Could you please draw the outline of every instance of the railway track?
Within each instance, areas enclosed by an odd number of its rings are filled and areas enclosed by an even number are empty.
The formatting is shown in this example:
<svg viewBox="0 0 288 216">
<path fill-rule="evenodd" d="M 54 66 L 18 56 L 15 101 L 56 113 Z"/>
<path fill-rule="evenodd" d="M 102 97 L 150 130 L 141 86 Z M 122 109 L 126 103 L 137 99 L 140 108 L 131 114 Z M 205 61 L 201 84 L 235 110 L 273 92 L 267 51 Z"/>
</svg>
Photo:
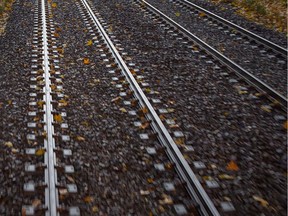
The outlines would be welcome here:
<svg viewBox="0 0 288 216">
<path fill-rule="evenodd" d="M 263 81 L 244 68 L 237 64 L 232 60 L 221 53 L 192 33 L 186 29 L 156 8 L 151 4 L 146 1 L 137 1 L 139 5 L 145 8 L 148 7 L 152 14 L 154 19 L 159 19 L 159 24 L 166 28 L 170 28 L 171 32 L 175 31 L 179 31 L 186 37 L 190 39 L 203 49 L 206 52 L 213 56 L 217 60 L 228 67 L 232 70 L 239 76 L 247 81 L 251 85 L 260 91 L 268 95 L 272 101 L 275 100 L 279 102 L 285 111 L 287 108 L 287 99 L 285 95 L 285 90 L 283 91 L 284 95 L 283 95 Z M 279 47 L 275 44 L 267 42 L 267 47 L 269 43 L 269 48 L 274 47 L 273 51 Z M 255 35 L 254 39 L 255 41 L 257 37 L 260 42 L 262 38 Z M 285 56 L 284 48 L 282 48 L 282 53 L 280 54 Z M 164 20 L 166 24 L 162 23 L 162 20 Z M 233 27 L 238 29 L 238 27 L 234 26 Z M 245 32 L 246 34 L 250 34 L 246 31 Z M 285 78 L 285 74 L 284 75 Z"/>
<path fill-rule="evenodd" d="M 245 30 L 245 35 L 244 33 L 244 29 L 231 24 L 228 25 L 229 21 L 224 21 L 218 17 L 216 18 L 205 10 L 195 9 L 186 2 L 159 2 L 151 0 L 152 1 L 145 1 L 151 6 L 149 7 L 155 9 L 162 13 L 162 17 L 168 17 L 171 21 L 176 23 L 187 30 L 207 44 L 221 55 L 225 56 L 242 68 L 240 70 L 235 68 L 233 69 L 239 72 L 242 71 L 247 71 L 241 74 L 249 74 L 262 81 L 275 90 L 284 99 L 287 95 L 286 88 L 287 90 L 286 69 L 287 61 L 286 59 L 287 53 L 283 47 L 279 53 L 280 46 L 266 40 L 265 41 L 265 47 L 263 44 L 263 38 Z M 258 86 L 262 86 L 262 90 L 272 92 L 261 84 Z M 251 34 L 253 34 L 253 39 L 251 39 Z M 227 65 L 229 63 L 225 61 Z M 284 100 L 283 103 L 287 103 Z M 250 81 L 254 79 L 253 77 Z"/>
<path fill-rule="evenodd" d="M 213 180 L 213 177 L 212 179 L 208 180 L 207 179 L 204 181 L 205 183 L 202 182 L 202 186 L 204 184 L 206 190 L 210 191 L 209 196 L 210 194 L 213 198 L 214 203 L 217 203 L 217 210 L 221 211 L 220 215 L 221 214 L 225 214 L 224 215 L 228 213 L 228 215 L 230 211 L 234 212 L 236 207 L 237 209 L 237 211 L 234 213 L 240 215 L 244 212 L 239 211 L 238 208 L 241 206 L 237 207 L 233 206 L 234 205 L 230 202 L 224 202 L 224 201 L 220 203 L 219 200 L 219 198 L 217 194 L 218 192 L 212 192 L 213 190 L 212 188 L 215 186 L 215 188 L 219 188 L 219 186 L 217 182 L 218 181 Z M 101 22 L 109 33 L 114 31 L 110 29 L 112 29 L 116 28 L 118 30 L 115 30 L 117 33 L 118 37 L 122 39 L 120 40 L 115 39 L 116 43 L 121 47 L 120 41 L 124 43 L 125 43 L 125 39 L 122 38 L 128 38 L 124 36 L 123 37 L 118 35 L 123 35 L 123 32 L 127 33 L 129 36 L 129 32 L 131 34 L 128 29 L 130 28 L 125 28 L 125 24 L 122 25 L 118 23 L 121 23 L 121 21 L 116 22 L 115 20 L 115 24 L 112 20 L 110 23 L 108 23 L 101 19 L 103 21 Z M 169 32 L 169 30 L 171 30 L 172 29 L 168 27 L 167 29 L 169 34 L 173 34 L 174 39 L 176 38 L 179 42 L 184 44 L 184 46 L 188 44 L 187 39 L 186 40 L 184 36 L 183 38 L 183 34 L 179 34 L 176 30 L 174 32 L 173 30 Z M 186 158 L 187 161 L 189 161 L 189 166 L 198 172 L 199 172 L 200 167 L 203 165 L 202 169 L 203 168 L 206 169 L 202 162 L 199 162 L 199 167 L 197 161 L 195 161 L 193 162 L 193 159 L 188 159 Z M 143 11 L 145 11 L 145 15 L 146 14 L 157 24 L 162 24 L 163 26 L 163 22 L 159 21 L 159 18 L 155 17 L 152 13 L 147 10 L 148 7 L 143 6 L 143 1 L 142 4 L 139 4 L 143 7 Z M 136 47 L 134 43 L 136 42 L 132 43 L 131 46 L 127 45 L 126 46 L 127 50 L 137 50 L 134 48 Z M 186 149 L 186 144 L 183 145 L 185 146 L 181 146 L 182 145 L 178 143 L 178 146 L 180 146 L 182 153 L 184 156 Z M 145 78 L 142 79 L 137 81 L 141 83 L 144 82 L 145 85 L 142 86 L 142 89 L 143 87 L 145 92 L 147 88 L 145 88 L 145 87 L 147 83 L 145 80 Z M 116 7 L 116 12 L 119 8 L 123 10 L 122 6 L 121 8 L 121 3 L 118 5 L 114 6 L 111 7 Z M 246 87 L 243 87 L 242 83 L 240 88 L 245 91 L 245 88 L 247 91 L 249 85 L 246 85 Z M 106 6 L 104 3 L 102 6 L 98 5 L 98 10 L 106 7 Z M 130 69 L 133 70 L 134 64 L 131 64 L 131 65 L 128 63 Z M 163 111 L 165 112 L 165 108 L 164 110 L 157 108 L 159 114 Z M 124 59 L 130 59 L 129 57 L 125 57 L 127 54 L 128 53 L 124 52 Z M 150 69 L 150 71 L 146 73 L 148 74 L 151 73 L 151 75 L 147 75 L 148 77 L 151 76 L 152 76 L 153 71 L 152 73 Z M 122 13 L 118 18 L 119 19 L 122 19 L 120 17 L 124 15 Z M 131 7 L 126 7 L 129 8 L 127 11 L 131 11 Z M 209 64 L 209 57 L 208 60 L 206 59 L 207 64 Z M 134 52 L 134 55 L 131 56 L 137 55 L 137 52 Z M 97 12 L 97 13 L 100 17 L 100 13 Z M 124 29 L 119 31 L 118 29 L 121 29 L 121 28 Z M 149 36 L 148 32 L 146 36 L 146 37 Z M 234 82 L 231 78 L 231 83 Z M 112 4 L 113 5 L 113 3 L 110 4 L 110 8 Z M 143 60 L 140 60 L 140 62 L 143 62 Z M 170 125 L 168 124 L 168 127 L 172 126 Z M 220 178 L 224 177 L 220 175 Z M 120 48 L 122 54 L 122 47 L 121 49 Z M 144 35 L 140 35 L 144 37 L 145 37 Z M 199 155 L 195 157 L 198 158 Z M 207 58 L 206 56 L 204 59 L 205 62 L 205 58 Z M 219 192 L 220 195 L 222 193 L 220 192 Z M 150 88 L 149 86 L 148 84 L 148 88 Z M 260 93 L 256 93 L 256 95 L 258 94 Z M 190 144 L 187 146 L 190 146 L 191 142 Z M 200 161 L 203 159 L 199 159 Z M 102 10 L 105 11 L 105 9 Z M 106 16 L 109 17 L 109 15 Z M 123 18 L 124 20 L 125 16 Z M 122 23 L 124 21 L 122 20 Z M 110 34 L 114 35 L 112 33 Z M 158 39 L 156 38 L 155 38 L 156 40 Z M 140 48 L 139 48 L 140 50 L 142 49 Z M 153 85 L 154 87 L 156 86 L 154 85 Z M 239 87 L 240 86 L 236 87 L 239 88 Z M 152 90 L 151 90 L 152 92 L 154 91 Z M 215 190 L 218 191 L 218 189 Z M 111 10 L 113 11 L 112 8 Z M 105 13 L 104 11 L 103 14 Z M 224 73 L 223 75 L 225 76 Z M 156 80 L 157 82 L 157 77 Z M 144 26 L 143 28 L 145 28 Z M 130 35 L 129 37 L 131 37 Z M 132 52 L 134 51 L 130 51 Z M 203 58 L 202 56 L 201 58 Z M 126 61 L 128 60 L 124 60 Z M 154 65 L 153 67 L 155 67 Z M 238 85 L 237 83 L 236 85 Z M 275 104 L 277 104 L 276 102 Z M 173 124 L 175 124 L 174 122 Z M 211 182 L 209 181 L 211 180 Z M 212 186 L 213 184 L 214 186 Z M 218 186 L 216 186 L 217 184 Z M 117 26 L 118 25 L 120 26 Z M 157 45 L 157 42 L 156 43 Z M 201 53 L 200 54 L 201 56 Z M 145 63 L 144 64 L 145 66 Z M 143 65 L 142 66 L 143 68 Z M 218 67 L 219 69 L 219 66 Z M 229 81 L 230 83 L 230 80 Z M 169 97 L 168 98 L 169 100 Z M 281 114 L 281 111 L 280 112 Z M 170 129 L 171 131 L 171 128 Z M 193 147 L 193 144 L 192 145 Z M 187 158 L 187 155 L 186 156 Z M 194 163 L 195 162 L 195 165 Z M 201 174 L 201 171 L 200 172 Z"/>
<path fill-rule="evenodd" d="M 191 199 L 195 201 L 199 206 L 199 210 L 198 214 L 203 215 L 220 215 L 197 179 L 195 175 L 184 158 L 170 134 L 162 122 L 159 116 L 144 93 L 136 80 L 121 56 L 115 46 L 102 26 L 95 14 L 98 12 L 92 10 L 89 4 L 86 0 L 81 0 L 82 5 L 84 6 L 90 17 L 99 30 L 109 49 L 115 59 L 115 61 L 128 82 L 131 90 L 133 91 L 133 94 L 138 102 L 142 110 L 145 109 L 145 114 L 147 121 L 151 122 L 151 127 L 156 135 L 157 133 L 157 138 L 165 149 L 168 156 L 172 162 L 174 164 L 178 174 L 185 183 L 188 191 L 191 196 Z M 181 208 L 175 207 L 176 213 L 181 214 Z M 142 134 L 142 138 L 147 135 Z M 180 137 L 182 136 L 180 133 Z"/>
<path fill-rule="evenodd" d="M 55 216 L 61 212 L 65 214 L 74 215 L 80 215 L 80 211 L 78 207 L 68 207 L 62 206 L 58 199 L 69 194 L 77 193 L 77 186 L 74 184 L 70 184 L 63 181 L 59 182 L 59 177 L 65 173 L 73 173 L 75 168 L 71 165 L 63 163 L 64 158 L 71 156 L 71 150 L 65 148 L 65 142 L 69 142 L 70 137 L 64 133 L 68 130 L 68 126 L 65 120 L 66 114 L 65 110 L 66 102 L 63 94 L 62 77 L 59 65 L 59 56 L 56 38 L 58 33 L 57 33 L 51 18 L 51 6 L 44 0 L 35 1 L 35 9 L 33 38 L 32 45 L 32 62 L 30 78 L 30 96 L 28 117 L 29 121 L 27 125 L 30 131 L 27 135 L 27 141 L 30 148 L 26 148 L 25 152 L 30 161 L 25 164 L 25 171 L 29 177 L 23 187 L 23 192 L 35 198 L 32 205 L 24 205 L 22 208 L 22 215 L 39 215 L 39 214 Z"/>
</svg>

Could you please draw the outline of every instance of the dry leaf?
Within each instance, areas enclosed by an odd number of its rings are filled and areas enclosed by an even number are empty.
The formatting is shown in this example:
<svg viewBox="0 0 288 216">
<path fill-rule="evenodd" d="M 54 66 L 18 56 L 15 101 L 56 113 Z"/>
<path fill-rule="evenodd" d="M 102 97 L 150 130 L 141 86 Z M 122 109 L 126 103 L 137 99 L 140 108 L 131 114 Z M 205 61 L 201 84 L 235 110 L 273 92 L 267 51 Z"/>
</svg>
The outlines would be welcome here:
<svg viewBox="0 0 288 216">
<path fill-rule="evenodd" d="M 222 174 L 218 176 L 220 179 L 225 180 L 232 180 L 236 177 L 230 175 L 224 174 Z"/>
<path fill-rule="evenodd" d="M 66 175 L 66 179 L 67 178 L 69 182 L 74 183 L 75 183 L 75 180 L 70 176 Z"/>
<path fill-rule="evenodd" d="M 32 201 L 32 206 L 35 208 L 41 205 L 41 200 L 40 199 L 36 199 Z"/>
<path fill-rule="evenodd" d="M 13 152 L 14 154 L 19 152 L 19 150 L 15 148 L 12 148 L 11 150 L 12 154 Z"/>
<path fill-rule="evenodd" d="M 61 114 L 54 114 L 54 121 L 55 121 L 59 123 L 63 122 L 62 121 L 62 117 Z"/>
<path fill-rule="evenodd" d="M 124 108 L 120 108 L 119 110 L 124 113 L 127 113 L 127 110 Z"/>
<path fill-rule="evenodd" d="M 227 170 L 232 171 L 238 171 L 239 169 L 238 165 L 232 160 L 231 160 L 226 167 Z"/>
<path fill-rule="evenodd" d="M 89 58 L 84 58 L 83 61 L 83 63 L 87 65 L 88 64 L 90 64 L 90 62 Z"/>
<path fill-rule="evenodd" d="M 119 95 L 119 97 L 117 97 L 111 100 L 111 102 L 115 102 L 117 105 L 121 100 L 122 99 Z"/>
<path fill-rule="evenodd" d="M 199 17 L 205 17 L 207 15 L 203 12 L 200 12 L 199 15 Z"/>
<path fill-rule="evenodd" d="M 93 202 L 93 200 L 94 200 L 92 196 L 87 196 L 84 198 L 84 202 L 89 203 Z"/>
<path fill-rule="evenodd" d="M 59 101 L 59 105 L 60 107 L 64 107 L 68 105 L 68 102 L 66 100 L 62 99 L 60 100 Z"/>
<path fill-rule="evenodd" d="M 4 145 L 7 147 L 12 148 L 13 146 L 12 142 L 8 141 L 9 142 L 5 142 Z"/>
<path fill-rule="evenodd" d="M 55 2 L 51 4 L 52 8 L 56 8 L 57 6 L 57 2 L 56 4 Z"/>
<path fill-rule="evenodd" d="M 36 157 L 37 156 L 41 156 L 45 154 L 45 149 L 41 148 L 39 149 L 35 152 Z"/>
<path fill-rule="evenodd" d="M 22 216 L 26 216 L 26 208 L 22 207 L 21 214 Z"/>
<path fill-rule="evenodd" d="M 37 103 L 38 107 L 42 109 L 44 104 L 45 104 L 45 102 L 41 100 L 42 101 L 38 101 Z"/>
<path fill-rule="evenodd" d="M 266 112 L 270 113 L 271 112 L 271 108 L 272 107 L 263 105 L 262 107 L 261 105 L 261 109 Z"/>
<path fill-rule="evenodd" d="M 95 213 L 99 212 L 98 211 L 98 207 L 97 206 L 93 206 L 92 208 L 92 212 Z"/>
<path fill-rule="evenodd" d="M 76 140 L 82 142 L 80 141 L 85 141 L 85 138 L 80 136 L 78 136 L 77 135 Z"/>
<path fill-rule="evenodd" d="M 179 17 L 181 15 L 180 12 L 176 12 L 175 15 L 177 17 Z"/>
<path fill-rule="evenodd" d="M 163 199 L 164 200 L 159 200 L 159 203 L 162 205 L 166 205 L 164 204 L 168 205 L 172 205 L 173 203 L 173 201 L 170 196 L 164 194 L 162 195 Z"/>
<path fill-rule="evenodd" d="M 154 179 L 152 178 L 148 178 L 147 181 L 149 183 L 153 183 L 154 181 Z"/>
<path fill-rule="evenodd" d="M 93 41 L 92 40 L 88 40 L 86 44 L 88 46 L 89 46 L 93 45 Z"/>
<path fill-rule="evenodd" d="M 253 198 L 255 200 L 259 202 L 260 202 L 260 204 L 264 207 L 268 207 L 269 203 L 265 200 L 262 198 L 258 196 L 254 195 Z"/>
<path fill-rule="evenodd" d="M 144 130 L 145 129 L 149 127 L 150 126 L 150 122 L 146 122 L 142 124 L 139 126 L 139 128 Z"/>
</svg>

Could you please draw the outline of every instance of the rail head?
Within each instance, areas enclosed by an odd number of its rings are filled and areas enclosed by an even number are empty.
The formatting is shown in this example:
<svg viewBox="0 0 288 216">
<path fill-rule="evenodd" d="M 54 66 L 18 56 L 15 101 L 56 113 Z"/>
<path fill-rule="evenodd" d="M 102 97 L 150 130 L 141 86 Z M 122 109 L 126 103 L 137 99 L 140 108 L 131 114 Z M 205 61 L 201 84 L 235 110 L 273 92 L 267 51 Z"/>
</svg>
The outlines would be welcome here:
<svg viewBox="0 0 288 216">
<path fill-rule="evenodd" d="M 182 179 L 187 183 L 187 188 L 190 194 L 195 200 L 199 205 L 201 210 L 201 214 L 207 216 L 209 215 L 218 216 L 220 215 L 216 208 L 206 193 L 198 180 L 185 159 L 158 115 L 154 109 L 146 96 L 132 74 L 124 61 L 107 34 L 97 18 L 94 14 L 91 8 L 86 0 L 80 0 L 88 11 L 94 22 L 98 27 L 102 35 L 106 41 L 112 53 L 127 79 L 129 83 L 131 88 L 134 92 L 136 97 L 138 98 L 139 102 L 142 107 L 146 107 L 150 112 L 146 116 L 152 120 L 152 126 L 158 135 L 159 141 L 166 147 L 166 151 L 175 164 L 177 170 Z"/>
</svg>

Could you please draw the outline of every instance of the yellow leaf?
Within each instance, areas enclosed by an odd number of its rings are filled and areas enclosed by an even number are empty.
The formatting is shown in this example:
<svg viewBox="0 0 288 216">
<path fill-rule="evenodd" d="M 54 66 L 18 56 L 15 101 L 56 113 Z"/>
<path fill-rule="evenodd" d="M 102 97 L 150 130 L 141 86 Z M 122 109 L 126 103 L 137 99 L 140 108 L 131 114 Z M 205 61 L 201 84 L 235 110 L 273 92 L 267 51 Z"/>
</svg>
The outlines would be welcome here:
<svg viewBox="0 0 288 216">
<path fill-rule="evenodd" d="M 50 87 L 53 92 L 55 89 L 57 89 L 57 86 L 54 84 L 53 83 Z"/>
<path fill-rule="evenodd" d="M 238 91 L 238 92 L 240 95 L 249 93 L 246 91 Z"/>
<path fill-rule="evenodd" d="M 83 61 L 83 63 L 87 65 L 88 64 L 90 64 L 90 62 L 89 58 L 84 58 Z"/>
<path fill-rule="evenodd" d="M 260 204 L 264 207 L 268 207 L 269 203 L 265 200 L 262 198 L 258 196 L 254 195 L 253 198 L 255 200 L 259 202 L 260 202 Z"/>
<path fill-rule="evenodd" d="M 56 4 L 55 2 L 51 4 L 52 8 L 56 8 L 57 6 L 57 2 Z"/>
<path fill-rule="evenodd" d="M 238 171 L 239 169 L 238 165 L 232 160 L 231 160 L 226 167 L 227 170 L 232 171 Z"/>
<path fill-rule="evenodd" d="M 66 100 L 62 99 L 63 100 L 59 100 L 59 105 L 60 107 L 64 107 L 68 105 L 68 102 Z"/>
<path fill-rule="evenodd" d="M 14 147 L 13 146 L 12 142 L 8 141 L 9 142 L 5 142 L 4 145 L 10 148 Z"/>
<path fill-rule="evenodd" d="M 13 152 L 14 154 L 19 152 L 19 150 L 15 148 L 12 148 L 11 150 L 12 154 Z"/>
<path fill-rule="evenodd" d="M 77 135 L 76 140 L 82 142 L 80 141 L 85 141 L 85 138 L 80 136 L 78 136 Z"/>
<path fill-rule="evenodd" d="M 119 110 L 124 113 L 127 113 L 127 110 L 124 108 L 120 108 Z"/>
<path fill-rule="evenodd" d="M 89 46 L 93 45 L 93 41 L 92 40 L 88 40 L 86 44 L 88 46 Z"/>
<path fill-rule="evenodd" d="M 232 180 L 236 177 L 230 175 L 224 174 L 222 174 L 218 176 L 220 179 L 227 180 Z"/>
<path fill-rule="evenodd" d="M 89 203 L 93 202 L 93 200 L 94 200 L 92 196 L 87 196 L 84 198 L 84 202 Z"/>
<path fill-rule="evenodd" d="M 203 12 L 200 12 L 199 15 L 199 17 L 205 17 L 207 15 Z"/>
<path fill-rule="evenodd" d="M 180 12 L 176 12 L 175 15 L 177 17 L 179 17 L 181 15 Z"/>
<path fill-rule="evenodd" d="M 261 109 L 266 112 L 271 113 L 271 109 L 270 106 L 266 106 L 265 105 L 261 106 Z"/>
<path fill-rule="evenodd" d="M 92 208 L 92 212 L 95 213 L 99 212 L 98 211 L 98 207 L 97 206 L 93 206 Z"/>
<path fill-rule="evenodd" d="M 153 183 L 154 181 L 154 179 L 152 178 L 148 178 L 147 181 L 149 183 Z"/>
<path fill-rule="evenodd" d="M 45 154 L 45 149 L 41 148 L 42 149 L 38 149 L 35 154 L 37 156 L 41 156 Z"/>
<path fill-rule="evenodd" d="M 54 121 L 55 121 L 59 123 L 63 122 L 62 121 L 62 117 L 61 114 L 54 114 Z"/>
<path fill-rule="evenodd" d="M 37 104 L 39 108 L 43 108 L 43 105 L 46 103 L 43 101 L 38 101 Z"/>
</svg>

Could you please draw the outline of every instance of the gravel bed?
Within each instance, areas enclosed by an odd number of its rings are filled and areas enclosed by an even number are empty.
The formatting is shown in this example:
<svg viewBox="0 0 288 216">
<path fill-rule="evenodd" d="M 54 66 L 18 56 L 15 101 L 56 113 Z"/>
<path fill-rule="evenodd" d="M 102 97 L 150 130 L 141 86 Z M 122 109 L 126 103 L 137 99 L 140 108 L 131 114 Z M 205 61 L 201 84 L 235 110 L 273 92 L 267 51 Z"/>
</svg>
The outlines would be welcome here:
<svg viewBox="0 0 288 216">
<path fill-rule="evenodd" d="M 76 2 L 54 1 L 58 5 L 53 11 L 57 28 L 61 29 L 59 40 L 64 50 L 63 57 L 61 61 L 64 75 L 64 88 L 69 100 L 69 104 L 66 108 L 69 127 L 69 134 L 71 138 L 69 145 L 73 152 L 73 157 L 68 161 L 74 165 L 75 173 L 70 175 L 62 176 L 61 180 L 68 182 L 75 182 L 78 188 L 77 194 L 67 197 L 60 202 L 68 206 L 78 206 L 81 210 L 81 215 L 168 215 L 175 215 L 173 204 L 192 202 L 181 184 L 175 184 L 180 182 L 172 166 L 163 152 L 159 152 L 156 156 L 149 155 L 146 150 L 147 147 L 161 148 L 155 139 L 142 140 L 139 136 L 140 133 L 153 133 L 149 128 L 141 130 L 133 125 L 133 121 L 140 121 L 138 116 L 130 116 L 125 111 L 140 109 L 136 107 L 125 106 L 119 95 L 120 91 L 128 91 L 125 87 L 118 89 L 114 86 L 123 82 L 118 74 L 108 74 L 109 68 L 105 67 L 108 63 L 102 61 L 108 57 L 101 57 L 101 47 L 95 43 L 86 45 L 93 37 L 88 31 L 76 5 Z M 176 190 L 172 192 L 164 191 L 163 184 L 168 181 L 174 182 Z M 158 163 L 165 164 L 166 172 L 158 172 L 153 166 Z M 88 58 L 91 63 L 85 65 L 82 58 Z M 118 76 L 119 80 L 113 82 L 112 77 Z M 124 100 L 133 100 L 129 97 Z"/>
<path fill-rule="evenodd" d="M 150 89 L 159 92 L 158 97 L 164 102 L 166 106 L 176 111 L 169 114 L 170 118 L 174 118 L 185 135 L 185 144 L 193 146 L 194 150 L 193 154 L 185 154 L 185 158 L 192 164 L 196 161 L 204 162 L 205 168 L 200 170 L 193 166 L 192 167 L 218 209 L 222 213 L 221 202 L 232 201 L 236 211 L 232 215 L 286 215 L 286 185 L 287 181 L 285 172 L 287 164 L 286 149 L 286 130 L 282 127 L 287 115 L 260 95 L 252 88 L 248 86 L 231 72 L 224 68 L 217 70 L 211 62 L 209 57 L 202 53 L 192 52 L 190 47 L 168 34 L 155 23 L 130 1 L 117 0 L 112 1 L 94 1 L 94 5 L 108 24 L 128 54 L 143 72 L 146 82 L 150 84 Z M 213 189 L 206 187 L 206 181 L 212 179 L 219 183 L 219 188 Z M 234 171 L 226 167 L 234 161 L 237 165 Z"/>
<path fill-rule="evenodd" d="M 228 4 L 222 3 L 218 4 L 214 4 L 210 1 L 196 0 L 189 0 L 189 1 L 202 7 L 238 25 L 253 32 L 254 33 L 281 46 L 286 48 L 287 50 L 287 38 L 284 33 L 281 33 L 277 31 L 265 28 L 264 26 L 248 20 L 240 15 L 236 14 L 236 9 L 231 6 Z"/>
<path fill-rule="evenodd" d="M 233 30 L 229 31 L 224 29 L 218 30 L 219 26 L 214 26 L 213 22 L 209 21 L 206 17 L 201 17 L 201 14 L 191 14 L 189 9 L 185 9 L 169 1 L 148 0 L 148 2 L 168 16 L 211 46 L 257 77 L 262 80 L 283 95 L 287 97 L 287 60 L 283 57 L 278 59 L 273 53 L 265 51 L 265 49 L 260 49 L 254 44 L 250 44 L 248 40 L 242 39 L 233 32 Z"/>
<path fill-rule="evenodd" d="M 26 130 L 27 120 L 26 122 L 28 103 L 28 79 L 27 75 L 30 70 L 30 59 L 32 30 L 34 26 L 30 25 L 33 19 L 33 1 L 27 0 L 16 0 L 13 5 L 12 11 L 8 20 L 5 32 L 0 38 L 0 91 L 0 170 L 1 168 L 0 182 L 1 186 L 0 191 L 0 215 L 20 215 L 22 205 L 25 201 L 22 191 L 25 173 L 23 172 L 25 159 L 21 156 L 26 142 Z"/>
</svg>

